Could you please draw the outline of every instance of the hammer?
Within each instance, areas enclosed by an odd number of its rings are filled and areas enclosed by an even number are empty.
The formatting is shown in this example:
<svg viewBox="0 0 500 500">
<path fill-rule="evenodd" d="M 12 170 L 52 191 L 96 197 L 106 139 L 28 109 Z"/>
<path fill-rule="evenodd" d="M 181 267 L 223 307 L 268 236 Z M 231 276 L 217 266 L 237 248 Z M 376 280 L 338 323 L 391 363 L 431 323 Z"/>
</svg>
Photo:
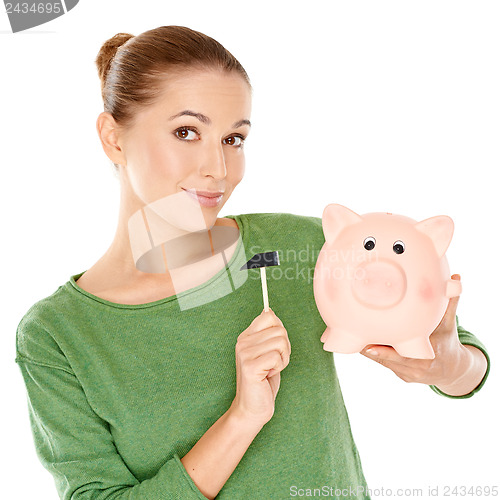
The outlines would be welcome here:
<svg viewBox="0 0 500 500">
<path fill-rule="evenodd" d="M 256 254 L 241 267 L 239 271 L 247 269 L 260 268 L 264 306 L 264 311 L 268 311 L 269 307 L 267 286 L 266 271 L 266 267 L 271 266 L 275 266 L 279 265 L 279 256 L 277 251 L 268 252 L 260 253 Z"/>
</svg>

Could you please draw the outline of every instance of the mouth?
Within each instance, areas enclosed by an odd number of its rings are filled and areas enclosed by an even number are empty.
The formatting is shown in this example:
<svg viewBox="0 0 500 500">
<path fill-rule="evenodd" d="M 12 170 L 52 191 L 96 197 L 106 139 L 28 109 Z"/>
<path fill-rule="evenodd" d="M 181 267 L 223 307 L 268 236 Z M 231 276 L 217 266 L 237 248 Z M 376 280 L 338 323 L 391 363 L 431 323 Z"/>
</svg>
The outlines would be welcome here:
<svg viewBox="0 0 500 500">
<path fill-rule="evenodd" d="M 188 189 L 182 188 L 188 195 L 194 199 L 201 205 L 207 207 L 214 207 L 218 205 L 221 201 L 223 197 L 224 192 L 218 192 L 202 191 L 194 189 Z"/>
</svg>

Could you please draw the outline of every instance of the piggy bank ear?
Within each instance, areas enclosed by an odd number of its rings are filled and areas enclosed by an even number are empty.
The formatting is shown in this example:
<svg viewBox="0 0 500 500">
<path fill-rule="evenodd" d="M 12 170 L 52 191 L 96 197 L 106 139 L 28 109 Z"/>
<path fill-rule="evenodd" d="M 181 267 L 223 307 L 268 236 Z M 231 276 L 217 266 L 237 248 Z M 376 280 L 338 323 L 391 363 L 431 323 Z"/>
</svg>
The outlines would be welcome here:
<svg viewBox="0 0 500 500">
<path fill-rule="evenodd" d="M 322 217 L 322 226 L 326 241 L 331 242 L 337 237 L 344 228 L 351 225 L 363 221 L 362 217 L 349 209 L 339 204 L 329 204 L 324 209 Z"/>
<path fill-rule="evenodd" d="M 419 231 L 431 238 L 438 255 L 441 258 L 445 253 L 451 241 L 454 230 L 454 224 L 451 218 L 444 215 L 440 215 L 429 218 L 416 223 L 414 227 Z"/>
</svg>

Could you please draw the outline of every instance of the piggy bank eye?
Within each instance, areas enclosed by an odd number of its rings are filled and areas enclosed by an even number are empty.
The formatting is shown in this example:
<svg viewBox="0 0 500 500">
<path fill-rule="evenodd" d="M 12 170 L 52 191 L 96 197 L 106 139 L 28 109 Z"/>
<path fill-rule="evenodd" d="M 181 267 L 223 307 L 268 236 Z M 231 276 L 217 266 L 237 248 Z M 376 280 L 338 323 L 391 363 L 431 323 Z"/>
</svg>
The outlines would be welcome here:
<svg viewBox="0 0 500 500">
<path fill-rule="evenodd" d="M 376 241 L 374 237 L 368 237 L 364 240 L 363 245 L 366 250 L 371 250 L 375 247 L 375 243 Z"/>
<path fill-rule="evenodd" d="M 397 254 L 401 254 L 405 251 L 405 247 L 404 242 L 400 241 L 402 240 L 397 240 L 393 245 L 393 251 Z"/>
</svg>

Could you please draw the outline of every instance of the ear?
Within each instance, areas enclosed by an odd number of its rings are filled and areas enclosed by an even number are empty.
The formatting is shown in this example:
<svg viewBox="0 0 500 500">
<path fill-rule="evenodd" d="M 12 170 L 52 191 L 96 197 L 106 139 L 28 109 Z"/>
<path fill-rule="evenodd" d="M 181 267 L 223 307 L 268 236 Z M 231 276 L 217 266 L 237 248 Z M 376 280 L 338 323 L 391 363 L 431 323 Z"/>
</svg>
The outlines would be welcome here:
<svg viewBox="0 0 500 500">
<path fill-rule="evenodd" d="M 119 128 L 111 114 L 108 112 L 101 112 L 97 118 L 96 125 L 97 132 L 102 144 L 103 150 L 111 161 L 115 164 L 126 165 L 126 159 L 122 149 L 119 145 Z"/>
<path fill-rule="evenodd" d="M 347 208 L 339 204 L 329 204 L 324 209 L 322 217 L 322 226 L 326 241 L 331 242 L 335 240 L 335 239 L 345 227 L 361 222 L 363 220 L 361 216 Z"/>
<path fill-rule="evenodd" d="M 451 241 L 454 230 L 454 224 L 451 218 L 444 215 L 440 215 L 429 218 L 416 223 L 414 226 L 417 230 L 426 235 L 431 239 L 437 252 L 439 258 L 441 258 L 445 253 Z"/>
</svg>

